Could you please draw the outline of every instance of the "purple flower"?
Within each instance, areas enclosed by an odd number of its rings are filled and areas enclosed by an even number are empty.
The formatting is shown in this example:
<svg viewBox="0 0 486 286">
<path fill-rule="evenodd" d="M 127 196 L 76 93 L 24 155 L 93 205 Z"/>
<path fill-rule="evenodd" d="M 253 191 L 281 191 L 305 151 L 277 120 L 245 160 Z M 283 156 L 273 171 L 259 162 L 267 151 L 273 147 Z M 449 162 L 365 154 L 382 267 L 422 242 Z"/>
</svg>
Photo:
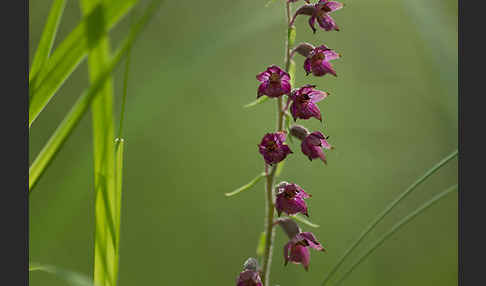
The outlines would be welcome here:
<svg viewBox="0 0 486 286">
<path fill-rule="evenodd" d="M 236 282 L 236 286 L 263 286 L 258 270 L 258 263 L 256 259 L 251 257 L 245 261 L 244 265 L 244 269 L 239 275 Z"/>
<path fill-rule="evenodd" d="M 295 122 L 297 118 L 304 119 L 308 119 L 314 117 L 321 121 L 322 119 L 320 111 L 316 103 L 322 100 L 328 96 L 328 93 L 318 90 L 314 89 L 316 85 L 304 85 L 304 86 L 292 92 L 289 100 L 292 100 L 292 103 L 290 107 L 290 111 L 294 119 Z"/>
<path fill-rule="evenodd" d="M 323 76 L 328 73 L 333 74 L 331 75 L 338 76 L 329 61 L 337 59 L 341 56 L 340 55 L 323 44 L 322 46 L 314 48 L 308 55 L 304 63 L 304 68 L 307 74 L 307 75 L 311 73 L 316 76 Z"/>
<path fill-rule="evenodd" d="M 272 165 L 281 161 L 285 159 L 288 154 L 293 153 L 290 149 L 288 145 L 284 144 L 286 138 L 286 134 L 281 131 L 274 133 L 267 133 L 263 138 L 261 142 L 258 146 L 259 148 L 259 152 L 263 155 L 264 159 L 267 164 Z"/>
<path fill-rule="evenodd" d="M 271 65 L 267 70 L 261 73 L 256 76 L 257 80 L 261 82 L 260 86 L 258 87 L 257 98 L 261 97 L 262 95 L 266 95 L 269 97 L 278 97 L 284 94 L 287 94 L 291 91 L 290 78 L 289 74 L 276 65 Z"/>
<path fill-rule="evenodd" d="M 263 285 L 260 277 L 258 272 L 253 270 L 243 270 L 239 275 L 236 282 L 236 286 L 261 286 Z"/>
<path fill-rule="evenodd" d="M 304 191 L 301 187 L 296 184 L 284 182 L 278 185 L 277 191 L 276 200 L 275 204 L 279 217 L 283 211 L 289 215 L 292 215 L 300 212 L 305 215 L 308 216 L 307 206 L 304 199 L 312 197 Z"/>
<path fill-rule="evenodd" d="M 334 11 L 341 9 L 344 5 L 342 3 L 335 1 L 323 0 L 319 0 L 319 2 L 314 4 L 307 4 L 297 9 L 289 25 L 292 25 L 298 15 L 307 15 L 311 16 L 309 19 L 309 23 L 314 33 L 316 32 L 315 25 L 316 20 L 321 28 L 327 31 L 335 30 L 339 32 L 339 27 L 335 23 L 333 18 L 328 14 Z"/>
<path fill-rule="evenodd" d="M 310 134 L 302 141 L 301 145 L 301 149 L 304 154 L 308 156 L 309 160 L 315 159 L 316 158 L 320 158 L 326 165 L 327 163 L 326 158 L 324 153 L 322 149 L 327 149 L 329 150 L 334 148 L 327 142 L 327 138 L 321 132 L 317 131 Z"/>
<path fill-rule="evenodd" d="M 302 264 L 307 272 L 310 260 L 310 255 L 308 247 L 310 247 L 319 251 L 326 251 L 311 232 L 300 232 L 293 237 L 284 247 L 284 252 L 285 266 L 290 261 L 296 264 Z"/>
</svg>

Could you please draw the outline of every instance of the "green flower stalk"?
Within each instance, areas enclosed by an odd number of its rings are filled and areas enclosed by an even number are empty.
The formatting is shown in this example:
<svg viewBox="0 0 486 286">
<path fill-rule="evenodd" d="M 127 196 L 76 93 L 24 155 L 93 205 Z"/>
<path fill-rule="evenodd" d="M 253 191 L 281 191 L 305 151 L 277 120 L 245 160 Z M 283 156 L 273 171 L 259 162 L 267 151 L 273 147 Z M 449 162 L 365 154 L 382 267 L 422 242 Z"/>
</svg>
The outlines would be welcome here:
<svg viewBox="0 0 486 286">
<path fill-rule="evenodd" d="M 270 269 L 274 244 L 275 227 L 282 219 L 276 220 L 275 213 L 276 207 L 279 215 L 283 212 L 292 217 L 300 212 L 308 216 L 308 210 L 303 199 L 311 197 L 304 193 L 282 192 L 275 184 L 276 177 L 280 174 L 284 163 L 288 156 L 293 153 L 285 142 L 288 135 L 296 136 L 295 132 L 300 130 L 291 129 L 289 122 L 290 118 L 307 120 L 313 117 L 322 120 L 320 111 L 316 103 L 326 97 L 328 93 L 314 89 L 315 85 L 307 84 L 300 88 L 291 89 L 295 82 L 295 65 L 292 59 L 294 54 L 297 53 L 307 58 L 304 69 L 307 74 L 311 72 L 316 76 L 322 76 L 328 73 L 336 75 L 328 61 L 339 58 L 338 54 L 322 45 L 317 48 L 307 43 L 302 43 L 294 47 L 296 30 L 293 24 L 296 16 L 301 14 L 310 15 L 314 22 L 317 19 L 323 30 L 332 30 L 322 27 L 322 19 L 332 19 L 326 14 L 337 9 L 341 4 L 337 2 L 321 0 L 314 4 L 305 4 L 297 9 L 292 18 L 291 5 L 298 0 L 286 0 L 285 6 L 287 25 L 287 36 L 285 40 L 284 70 L 275 64 L 270 65 L 266 70 L 258 74 L 256 78 L 260 83 L 257 89 L 257 101 L 245 107 L 252 107 L 268 99 L 276 98 L 276 127 L 274 132 L 265 134 L 257 147 L 264 160 L 264 171 L 263 175 L 266 179 L 265 194 L 265 205 L 264 232 L 260 241 L 258 254 L 261 258 L 261 268 L 257 270 L 264 286 L 270 286 Z M 321 250 L 323 249 L 312 234 L 299 232 L 298 236 L 289 237 L 293 244 L 287 244 L 285 260 L 303 264 L 307 271 L 309 263 L 308 246 Z M 302 150 L 304 155 L 308 156 L 311 160 L 319 157 L 326 162 L 322 148 L 331 149 L 329 144 L 320 131 L 309 132 L 305 128 L 301 127 L 305 132 L 298 138 L 303 141 Z M 251 187 L 255 183 L 250 183 L 226 196 L 231 196 Z M 284 106 L 284 97 L 288 100 Z M 278 201 L 276 205 L 276 192 L 278 196 Z M 293 220 L 285 219 L 297 225 Z"/>
</svg>

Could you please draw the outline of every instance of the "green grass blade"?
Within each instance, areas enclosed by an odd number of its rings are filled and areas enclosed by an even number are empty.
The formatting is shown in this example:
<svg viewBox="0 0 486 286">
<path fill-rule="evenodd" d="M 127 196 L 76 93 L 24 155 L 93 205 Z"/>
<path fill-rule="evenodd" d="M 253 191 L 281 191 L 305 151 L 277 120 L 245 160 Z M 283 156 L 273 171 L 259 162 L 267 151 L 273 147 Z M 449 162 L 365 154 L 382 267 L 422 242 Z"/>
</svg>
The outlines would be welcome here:
<svg viewBox="0 0 486 286">
<path fill-rule="evenodd" d="M 241 187 L 231 192 L 225 194 L 226 197 L 230 197 L 238 194 L 252 187 L 257 183 L 264 177 L 267 175 L 264 172 L 258 175 L 248 183 Z"/>
<path fill-rule="evenodd" d="M 361 263 L 379 247 L 392 235 L 398 231 L 402 227 L 424 211 L 436 203 L 447 195 L 453 191 L 457 190 L 458 185 L 454 185 L 442 192 L 435 196 L 431 199 L 409 214 L 397 223 L 388 231 L 383 235 L 375 242 L 372 245 L 365 253 L 358 258 L 342 276 L 335 284 L 336 286 L 341 284 Z"/>
<path fill-rule="evenodd" d="M 44 265 L 33 263 L 29 263 L 29 272 L 40 271 L 48 273 L 53 274 L 66 281 L 69 285 L 74 286 L 94 286 L 93 282 L 85 275 L 72 271 L 63 269 L 61 268 L 50 265 Z"/>
<path fill-rule="evenodd" d="M 115 141 L 115 181 L 116 185 L 115 190 L 115 226 L 115 266 L 114 277 L 118 277 L 119 261 L 119 250 L 121 218 L 122 193 L 123 171 L 124 142 L 123 138 L 117 138 Z"/>
<path fill-rule="evenodd" d="M 361 242 L 388 213 L 406 197 L 410 194 L 422 183 L 429 177 L 436 172 L 448 162 L 454 158 L 458 156 L 458 151 L 456 150 L 444 158 L 430 169 L 423 175 L 419 178 L 392 202 L 370 223 L 360 235 L 354 243 L 349 247 L 327 275 L 322 283 L 323 286 L 328 282 L 330 278 L 334 275 L 339 268 L 347 257 L 352 253 Z"/>
<path fill-rule="evenodd" d="M 83 18 L 81 22 L 54 51 L 43 69 L 39 71 L 35 77 L 29 80 L 29 93 L 30 97 L 29 108 L 29 128 L 57 91 L 86 56 L 89 50 L 94 46 L 96 46 L 103 36 L 102 32 L 92 33 L 90 37 L 85 37 L 87 31 L 97 29 L 88 23 L 98 23 L 100 18 L 103 18 L 103 26 L 107 31 L 114 27 L 133 7 L 139 0 L 125 0 L 123 1 L 113 1 L 104 10 L 102 5 L 98 5 L 87 15 Z"/>
<path fill-rule="evenodd" d="M 66 0 L 54 0 L 51 8 L 43 31 L 37 48 L 34 56 L 29 74 L 29 79 L 34 78 L 38 71 L 41 70 L 48 59 L 57 33 L 58 27 L 62 17 L 66 2 Z"/>
<path fill-rule="evenodd" d="M 129 34 L 104 70 L 94 83 L 84 92 L 71 109 L 43 148 L 30 167 L 29 172 L 29 192 L 32 192 L 36 184 L 66 140 L 77 125 L 90 105 L 92 100 L 103 86 L 106 80 L 129 50 L 132 45 L 155 12 L 162 0 L 152 0 L 152 5 L 147 8 L 145 13 L 135 25 L 131 29 Z"/>
<path fill-rule="evenodd" d="M 92 118 L 95 198 L 95 243 L 94 266 L 94 282 L 99 285 L 115 286 L 117 281 L 115 274 L 116 264 L 116 229 L 115 225 L 116 211 L 115 167 L 114 124 L 113 102 L 114 100 L 113 81 L 110 75 L 91 104 Z M 86 17 L 91 14 L 96 16 L 88 18 L 85 34 L 88 44 L 92 48 L 88 57 L 88 64 L 90 80 L 93 83 L 106 67 L 109 61 L 111 51 L 105 20 L 106 2 L 102 0 L 80 0 L 82 13 Z"/>
<path fill-rule="evenodd" d="M 298 222 L 299 222 L 311 227 L 316 228 L 321 227 L 318 225 L 313 223 L 303 216 L 299 214 L 295 214 L 297 215 L 288 216 L 291 218 Z"/>
<path fill-rule="evenodd" d="M 128 77 L 129 75 L 131 47 L 129 47 L 129 48 L 126 59 L 123 86 L 123 95 L 122 99 L 120 117 L 118 133 L 118 138 L 122 138 L 123 128 L 125 109 L 126 101 L 128 90 Z M 131 24 L 133 24 L 134 14 L 135 13 L 132 13 L 131 20 Z"/>
</svg>

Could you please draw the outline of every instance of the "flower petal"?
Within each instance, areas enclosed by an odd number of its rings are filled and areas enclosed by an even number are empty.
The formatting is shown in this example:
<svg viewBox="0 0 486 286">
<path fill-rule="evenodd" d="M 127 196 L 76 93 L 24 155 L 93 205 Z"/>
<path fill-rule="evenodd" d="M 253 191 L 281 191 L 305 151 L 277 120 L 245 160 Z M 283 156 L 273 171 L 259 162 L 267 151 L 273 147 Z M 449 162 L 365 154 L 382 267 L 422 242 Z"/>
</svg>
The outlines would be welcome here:
<svg viewBox="0 0 486 286">
<path fill-rule="evenodd" d="M 308 22 L 310 26 L 313 31 L 313 33 L 316 33 L 315 24 L 316 17 L 312 16 L 310 17 Z"/>
<path fill-rule="evenodd" d="M 267 81 L 269 79 L 270 75 L 271 74 L 267 71 L 263 71 L 265 72 L 262 72 L 256 76 L 257 80 L 261 82 Z"/>
<path fill-rule="evenodd" d="M 269 83 L 270 82 L 266 81 L 262 83 L 261 83 L 258 88 L 257 93 L 257 98 L 261 97 L 261 96 L 265 95 L 265 91 L 267 90 Z"/>
<path fill-rule="evenodd" d="M 311 60 L 308 58 L 307 58 L 304 63 L 304 70 L 306 71 L 306 75 L 310 74 L 312 72 L 311 67 Z"/>
<path fill-rule="evenodd" d="M 343 8 L 343 4 L 339 2 L 335 1 L 328 1 L 325 3 L 325 7 L 326 5 L 330 10 L 329 14 L 331 12 L 333 12 L 342 8 Z"/>
<path fill-rule="evenodd" d="M 326 61 L 323 61 L 322 64 L 322 68 L 327 72 L 325 73 L 329 73 L 335 76 L 337 76 L 336 72 L 335 71 L 330 63 Z"/>
</svg>

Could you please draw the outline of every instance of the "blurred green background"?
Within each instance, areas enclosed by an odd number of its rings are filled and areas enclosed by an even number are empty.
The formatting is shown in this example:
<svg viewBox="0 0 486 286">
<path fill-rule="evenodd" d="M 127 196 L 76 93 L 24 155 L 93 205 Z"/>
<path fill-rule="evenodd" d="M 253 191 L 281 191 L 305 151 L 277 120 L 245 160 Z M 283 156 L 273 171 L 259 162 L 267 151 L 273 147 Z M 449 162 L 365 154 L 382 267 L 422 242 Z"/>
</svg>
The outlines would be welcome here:
<svg viewBox="0 0 486 286">
<path fill-rule="evenodd" d="M 259 235 L 263 228 L 264 202 L 264 182 L 236 197 L 226 198 L 223 194 L 244 184 L 262 170 L 262 159 L 256 147 L 264 133 L 273 130 L 275 123 L 274 104 L 269 102 L 247 110 L 241 107 L 255 98 L 258 84 L 254 76 L 271 64 L 283 64 L 285 25 L 283 0 L 278 0 L 265 9 L 266 0 L 166 1 L 133 49 L 128 91 L 124 136 L 126 141 L 121 240 L 120 285 L 233 285 L 246 257 L 254 256 Z M 310 270 L 307 274 L 301 265 L 283 266 L 282 248 L 288 239 L 278 228 L 271 274 L 274 285 L 319 285 L 330 268 L 369 222 L 391 201 L 426 170 L 457 147 L 457 0 L 378 0 L 360 1 L 344 0 L 346 7 L 333 15 L 342 31 L 312 33 L 304 16 L 297 19 L 297 41 L 307 41 L 316 45 L 323 43 L 343 54 L 342 59 L 333 62 L 339 77 L 304 77 L 303 58 L 297 58 L 297 85 L 312 83 L 333 95 L 320 103 L 325 126 L 314 120 L 302 122 L 312 130 L 325 130 L 336 149 L 328 153 L 328 167 L 317 161 L 309 162 L 296 142 L 289 145 L 295 152 L 288 159 L 281 179 L 298 183 L 313 196 L 308 202 L 311 220 L 322 227 L 316 229 L 302 228 L 313 232 L 328 249 L 328 254 L 312 252 Z M 87 114 L 30 196 L 30 260 L 93 275 L 94 206 L 91 116 Z M 457 285 L 457 193 L 453 193 L 402 229 L 365 261 L 346 281 L 345 285 Z M 80 93 L 89 84 L 87 66 L 84 61 L 39 117 L 30 132 L 30 157 L 32 161 Z M 457 159 L 431 178 L 394 210 L 365 241 L 358 254 L 402 217 L 439 192 L 457 182 Z M 30 0 L 30 51 L 33 56 L 52 1 Z M 78 0 L 68 1 L 56 42 L 60 42 L 78 22 L 81 15 Z M 65 285 L 64 281 L 47 273 L 31 272 L 30 285 Z M 110 33 L 114 48 L 126 34 L 130 23 L 129 16 Z M 118 68 L 115 78 L 118 116 L 121 102 L 123 68 Z"/>
</svg>

